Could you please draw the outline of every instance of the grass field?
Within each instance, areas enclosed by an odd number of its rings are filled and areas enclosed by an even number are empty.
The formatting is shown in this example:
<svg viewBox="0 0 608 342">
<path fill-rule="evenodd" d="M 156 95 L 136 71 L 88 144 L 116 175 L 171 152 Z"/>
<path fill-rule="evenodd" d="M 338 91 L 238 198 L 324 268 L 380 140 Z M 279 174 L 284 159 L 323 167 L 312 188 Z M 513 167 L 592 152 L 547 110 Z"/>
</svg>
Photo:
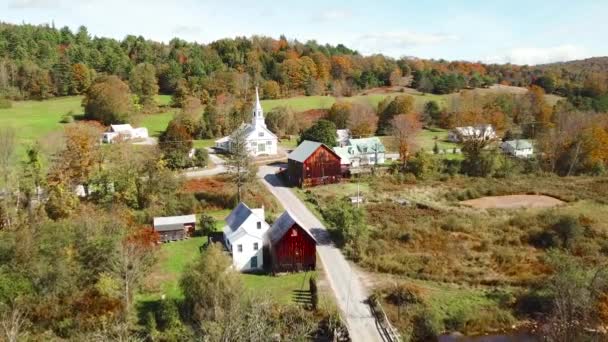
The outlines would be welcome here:
<svg viewBox="0 0 608 342">
<path fill-rule="evenodd" d="M 69 112 L 78 117 L 83 115 L 82 96 L 73 96 L 40 101 L 18 101 L 13 103 L 13 107 L 8 109 L 0 109 L 0 126 L 12 127 L 18 131 L 18 141 L 21 145 L 33 144 L 53 132 L 59 131 L 62 127 L 61 118 Z M 329 108 L 338 100 L 331 96 L 312 96 L 306 97 L 302 96 L 287 99 L 267 100 L 262 101 L 262 106 L 266 112 L 280 106 L 287 106 L 296 111 Z M 433 100 L 446 105 L 451 95 L 422 94 L 408 88 L 405 92 L 373 93 L 342 98 L 343 100 L 365 102 L 375 107 L 385 96 L 394 96 L 402 94 L 407 94 L 414 97 L 416 110 L 420 110 L 427 101 Z M 177 111 L 177 109 L 167 108 L 164 112 L 157 114 L 139 115 L 134 118 L 133 124 L 147 127 L 151 136 L 158 136 L 166 127 Z M 167 106 L 170 102 L 170 95 L 157 95 L 156 100 L 159 105 Z M 429 138 L 433 138 L 433 134 L 429 133 L 429 137 L 424 135 L 420 138 L 421 144 L 426 150 L 429 146 Z M 282 146 L 290 148 L 296 146 L 294 141 L 282 143 Z M 199 147 L 208 147 L 211 141 L 195 143 Z M 440 148 L 448 149 L 452 147 L 449 143 L 440 142 Z M 548 100 L 553 103 L 557 97 L 548 95 Z M 484 92 L 497 91 L 490 89 L 478 90 Z M 21 155 L 25 148 L 21 146 L 19 150 Z M 434 142 L 430 142 L 431 150 Z M 437 132 L 440 136 L 444 132 Z"/>
</svg>

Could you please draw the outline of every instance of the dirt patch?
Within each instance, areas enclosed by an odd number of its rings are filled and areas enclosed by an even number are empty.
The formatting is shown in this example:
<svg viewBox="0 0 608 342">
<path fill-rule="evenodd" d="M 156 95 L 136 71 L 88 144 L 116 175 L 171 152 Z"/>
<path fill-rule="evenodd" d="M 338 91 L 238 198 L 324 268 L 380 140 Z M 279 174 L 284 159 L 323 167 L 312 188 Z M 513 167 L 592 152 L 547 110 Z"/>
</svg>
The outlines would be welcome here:
<svg viewBox="0 0 608 342">
<path fill-rule="evenodd" d="M 493 208 L 506 209 L 529 208 L 545 208 L 557 206 L 563 204 L 564 202 L 553 197 L 542 195 L 507 195 L 505 196 L 489 196 L 460 202 L 460 203 L 474 208 L 483 209 Z"/>
</svg>

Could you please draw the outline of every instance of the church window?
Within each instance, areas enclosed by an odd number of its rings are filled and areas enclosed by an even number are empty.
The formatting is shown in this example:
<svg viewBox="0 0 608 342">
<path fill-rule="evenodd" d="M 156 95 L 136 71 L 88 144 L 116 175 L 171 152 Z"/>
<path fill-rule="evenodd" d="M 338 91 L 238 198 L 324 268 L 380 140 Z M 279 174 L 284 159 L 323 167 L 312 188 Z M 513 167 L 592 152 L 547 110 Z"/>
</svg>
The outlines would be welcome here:
<svg viewBox="0 0 608 342">
<path fill-rule="evenodd" d="M 258 135 L 259 137 L 263 137 L 264 135 L 264 133 L 263 132 L 259 132 Z"/>
</svg>

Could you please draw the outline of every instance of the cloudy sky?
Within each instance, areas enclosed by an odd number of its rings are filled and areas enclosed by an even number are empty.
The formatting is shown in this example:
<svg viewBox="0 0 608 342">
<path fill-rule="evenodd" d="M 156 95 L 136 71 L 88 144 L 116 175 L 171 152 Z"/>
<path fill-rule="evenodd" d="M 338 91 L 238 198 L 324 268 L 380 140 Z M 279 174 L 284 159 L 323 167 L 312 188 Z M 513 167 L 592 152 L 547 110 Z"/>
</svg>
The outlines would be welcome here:
<svg viewBox="0 0 608 342">
<path fill-rule="evenodd" d="M 296 1 L 238 0 L 209 1 L 203 0 L 0 0 L 0 21 L 15 23 L 55 23 L 56 27 L 67 26 L 75 30 L 79 25 L 85 25 L 91 34 L 121 39 L 127 34 L 142 35 L 147 38 L 166 41 L 176 36 L 190 41 L 207 42 L 226 37 L 260 35 L 276 37 L 282 34 L 303 41 L 314 39 L 321 43 L 342 43 L 365 54 L 382 53 L 396 57 L 403 56 L 523 64 L 535 64 L 608 55 L 608 18 L 608 0 L 525 0 L 497 1 L 489 0 L 367 1 L 317 0 Z"/>
</svg>

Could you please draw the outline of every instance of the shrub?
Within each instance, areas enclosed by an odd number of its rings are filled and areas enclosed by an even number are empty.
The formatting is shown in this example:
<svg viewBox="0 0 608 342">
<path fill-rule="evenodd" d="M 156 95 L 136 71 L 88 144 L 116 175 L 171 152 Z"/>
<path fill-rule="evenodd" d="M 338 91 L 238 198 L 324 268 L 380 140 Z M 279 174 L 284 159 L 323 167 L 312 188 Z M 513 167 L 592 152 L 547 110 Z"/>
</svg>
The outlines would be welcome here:
<svg viewBox="0 0 608 342">
<path fill-rule="evenodd" d="M 314 275 L 309 278 L 309 288 L 311 296 L 311 302 L 313 310 L 317 310 L 318 306 L 319 299 L 318 296 L 318 290 L 316 278 Z"/>
<path fill-rule="evenodd" d="M 412 320 L 412 333 L 411 335 L 412 341 L 430 341 L 435 340 L 441 331 L 442 327 L 441 320 L 436 312 L 428 308 L 422 308 L 415 313 Z"/>
<path fill-rule="evenodd" d="M 202 168 L 207 166 L 209 157 L 208 153 L 205 149 L 196 149 L 194 154 L 193 161 L 193 166 Z"/>
</svg>

